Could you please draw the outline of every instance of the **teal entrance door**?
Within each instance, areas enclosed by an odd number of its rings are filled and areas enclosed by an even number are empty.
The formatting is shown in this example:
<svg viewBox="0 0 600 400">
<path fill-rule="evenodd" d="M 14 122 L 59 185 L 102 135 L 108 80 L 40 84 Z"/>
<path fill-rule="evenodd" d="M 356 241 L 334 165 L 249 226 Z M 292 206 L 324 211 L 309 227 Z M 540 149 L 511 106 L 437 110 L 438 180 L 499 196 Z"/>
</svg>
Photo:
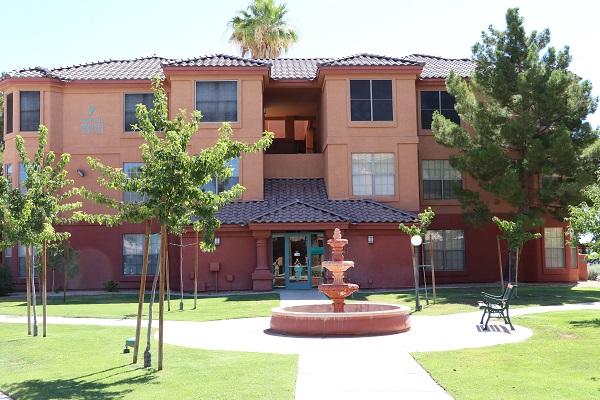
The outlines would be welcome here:
<svg viewBox="0 0 600 400">
<path fill-rule="evenodd" d="M 286 240 L 285 253 L 285 270 L 286 288 L 291 289 L 311 289 L 311 269 L 312 271 L 311 259 L 310 234 L 302 233 L 287 233 L 285 236 Z"/>
</svg>

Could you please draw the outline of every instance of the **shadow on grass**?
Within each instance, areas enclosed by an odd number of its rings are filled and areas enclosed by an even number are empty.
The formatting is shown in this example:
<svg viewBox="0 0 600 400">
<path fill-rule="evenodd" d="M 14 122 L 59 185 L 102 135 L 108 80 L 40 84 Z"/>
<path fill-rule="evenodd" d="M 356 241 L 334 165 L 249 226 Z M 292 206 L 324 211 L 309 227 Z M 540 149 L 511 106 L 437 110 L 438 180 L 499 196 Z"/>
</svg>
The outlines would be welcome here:
<svg viewBox="0 0 600 400">
<path fill-rule="evenodd" d="M 600 318 L 596 318 L 596 319 L 587 320 L 575 321 L 570 321 L 569 324 L 575 327 L 581 328 L 585 328 L 589 327 L 594 328 L 600 328 Z"/>
<path fill-rule="evenodd" d="M 19 399 L 68 399 L 72 398 L 83 399 L 114 399 L 121 398 L 125 395 L 134 391 L 136 385 L 144 385 L 150 383 L 156 378 L 153 371 L 146 371 L 141 375 L 128 377 L 124 376 L 132 373 L 139 374 L 138 370 L 121 370 L 131 366 L 128 364 L 71 379 L 57 379 L 51 380 L 33 379 L 9 385 L 3 388 L 10 396 Z M 118 380 L 103 381 L 118 375 L 122 378 Z M 108 371 L 114 371 L 112 374 L 104 375 Z M 97 375 L 98 379 L 88 379 Z M 88 378 L 83 381 L 82 378 Z"/>
</svg>

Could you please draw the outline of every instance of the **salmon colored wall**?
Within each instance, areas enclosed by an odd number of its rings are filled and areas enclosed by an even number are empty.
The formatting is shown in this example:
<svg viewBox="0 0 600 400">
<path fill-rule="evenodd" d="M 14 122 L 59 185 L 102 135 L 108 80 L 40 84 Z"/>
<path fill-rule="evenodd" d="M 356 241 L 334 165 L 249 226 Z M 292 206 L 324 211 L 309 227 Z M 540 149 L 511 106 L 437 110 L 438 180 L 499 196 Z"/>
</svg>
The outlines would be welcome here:
<svg viewBox="0 0 600 400">
<path fill-rule="evenodd" d="M 264 179 L 275 178 L 324 178 L 324 154 L 266 154 L 264 157 Z"/>
</svg>

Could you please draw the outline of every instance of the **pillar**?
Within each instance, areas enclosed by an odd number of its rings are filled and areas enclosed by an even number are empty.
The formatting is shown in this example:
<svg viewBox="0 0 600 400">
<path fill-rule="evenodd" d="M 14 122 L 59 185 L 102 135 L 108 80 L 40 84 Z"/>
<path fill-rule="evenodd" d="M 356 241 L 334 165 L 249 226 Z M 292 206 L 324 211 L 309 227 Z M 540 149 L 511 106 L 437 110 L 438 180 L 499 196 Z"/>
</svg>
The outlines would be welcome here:
<svg viewBox="0 0 600 400">
<path fill-rule="evenodd" d="M 261 231 L 252 233 L 256 241 L 256 245 L 257 249 L 256 254 L 256 267 L 252 274 L 253 288 L 254 291 L 271 291 L 273 282 L 273 274 L 268 264 L 268 240 L 271 236 L 270 231 Z"/>
</svg>

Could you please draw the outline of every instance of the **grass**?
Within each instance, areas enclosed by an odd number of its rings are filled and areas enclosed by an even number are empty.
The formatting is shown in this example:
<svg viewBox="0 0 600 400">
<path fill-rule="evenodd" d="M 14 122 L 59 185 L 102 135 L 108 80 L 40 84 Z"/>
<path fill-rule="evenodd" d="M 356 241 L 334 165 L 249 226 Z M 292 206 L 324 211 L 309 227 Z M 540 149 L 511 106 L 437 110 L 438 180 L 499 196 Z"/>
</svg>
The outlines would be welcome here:
<svg viewBox="0 0 600 400">
<path fill-rule="evenodd" d="M 518 288 L 518 296 L 511 301 L 511 308 L 548 305 L 569 304 L 600 301 L 600 288 L 559 286 L 524 286 Z M 481 300 L 481 291 L 501 295 L 500 287 L 481 287 L 479 288 L 445 288 L 436 290 L 436 304 L 434 305 L 431 289 L 428 288 L 429 306 L 426 302 L 423 289 L 420 294 L 420 302 L 423 308 L 417 315 L 439 315 L 477 311 L 477 301 Z M 352 300 L 359 301 L 371 301 L 406 305 L 414 309 L 415 298 L 414 291 L 381 293 L 359 292 L 353 294 Z"/>
<path fill-rule="evenodd" d="M 171 297 L 171 311 L 167 312 L 167 304 L 165 300 L 165 320 L 190 321 L 201 321 L 231 319 L 249 317 L 270 316 L 270 309 L 279 306 L 279 295 L 275 293 L 258 294 L 198 297 L 197 310 L 193 310 L 193 298 L 184 298 L 184 311 L 179 311 L 180 298 Z M 101 318 L 135 319 L 137 315 L 138 301 L 138 295 L 126 294 L 108 294 L 104 295 L 67 297 L 66 303 L 62 303 L 62 297 L 52 298 L 48 297 L 47 315 L 78 318 L 86 317 Z M 26 315 L 26 298 L 22 297 L 0 297 L 0 315 Z M 148 306 L 149 296 L 145 296 L 144 319 L 148 314 Z M 156 301 L 153 311 L 154 317 L 158 318 L 158 302 Z M 37 313 L 41 316 L 41 309 L 38 298 Z"/>
<path fill-rule="evenodd" d="M 131 354 L 123 354 L 123 338 L 131 334 L 131 328 L 53 325 L 52 334 L 45 338 L 24 335 L 23 324 L 0 324 L 0 390 L 17 399 L 150 399 L 190 398 L 211 399 L 293 399 L 297 367 L 297 355 L 290 355 L 200 350 L 164 344 L 164 369 L 160 371 L 131 364 Z M 156 341 L 152 352 L 154 367 L 157 361 Z"/>
<path fill-rule="evenodd" d="M 502 398 L 536 400 L 557 399 L 588 399 L 597 398 L 600 394 L 600 347 L 597 342 L 600 335 L 600 320 L 598 311 L 569 311 L 527 315 L 512 318 L 513 322 L 534 330 L 534 335 L 525 342 L 473 349 L 439 352 L 415 353 L 411 354 L 432 376 L 441 385 L 457 400 L 473 400 L 495 398 Z"/>
</svg>

